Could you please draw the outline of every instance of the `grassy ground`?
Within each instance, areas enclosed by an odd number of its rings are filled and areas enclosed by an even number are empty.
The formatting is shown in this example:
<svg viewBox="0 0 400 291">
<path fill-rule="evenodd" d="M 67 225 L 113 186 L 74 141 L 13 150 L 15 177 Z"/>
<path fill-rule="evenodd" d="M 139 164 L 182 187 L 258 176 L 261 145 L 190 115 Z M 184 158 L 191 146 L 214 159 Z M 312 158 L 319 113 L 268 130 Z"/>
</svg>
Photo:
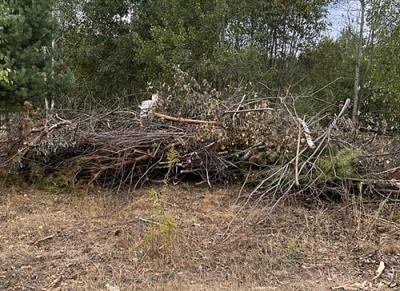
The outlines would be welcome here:
<svg viewBox="0 0 400 291">
<path fill-rule="evenodd" d="M 241 219 L 251 213 L 265 211 L 260 209 L 247 209 L 231 226 L 235 233 L 223 236 L 227 225 L 240 208 L 234 203 L 236 188 L 212 190 L 179 186 L 152 190 L 145 189 L 133 194 L 112 194 L 99 190 L 52 193 L 32 189 L 0 188 L 0 290 L 400 290 L 400 205 L 392 202 L 372 203 L 355 198 L 345 202 L 327 202 L 316 204 L 294 202 L 279 206 L 262 224 L 251 225 Z M 374 278 L 381 262 L 385 263 L 385 268 L 378 278 Z"/>
</svg>

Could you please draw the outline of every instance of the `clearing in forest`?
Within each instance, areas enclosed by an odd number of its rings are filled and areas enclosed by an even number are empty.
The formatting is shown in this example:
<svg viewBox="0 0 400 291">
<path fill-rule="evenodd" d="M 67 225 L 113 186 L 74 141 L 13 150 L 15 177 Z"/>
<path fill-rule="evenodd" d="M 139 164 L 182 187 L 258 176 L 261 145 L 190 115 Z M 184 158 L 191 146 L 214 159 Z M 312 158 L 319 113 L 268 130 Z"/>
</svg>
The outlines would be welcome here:
<svg viewBox="0 0 400 291">
<path fill-rule="evenodd" d="M 205 188 L 194 188 L 182 185 L 178 187 L 162 187 L 155 189 L 143 189 L 133 194 L 113 194 L 99 190 L 51 193 L 34 189 L 2 188 L 0 192 L 0 290 L 398 290 L 400 282 L 400 229 L 399 204 L 388 200 L 378 203 L 355 197 L 342 202 L 309 203 L 296 201 L 279 204 L 261 225 L 248 224 L 243 219 L 249 212 L 266 211 L 262 208 L 245 210 L 231 225 L 232 234 L 226 234 L 226 227 L 239 210 L 235 203 L 237 188 L 230 188 L 210 190 Z"/>
</svg>

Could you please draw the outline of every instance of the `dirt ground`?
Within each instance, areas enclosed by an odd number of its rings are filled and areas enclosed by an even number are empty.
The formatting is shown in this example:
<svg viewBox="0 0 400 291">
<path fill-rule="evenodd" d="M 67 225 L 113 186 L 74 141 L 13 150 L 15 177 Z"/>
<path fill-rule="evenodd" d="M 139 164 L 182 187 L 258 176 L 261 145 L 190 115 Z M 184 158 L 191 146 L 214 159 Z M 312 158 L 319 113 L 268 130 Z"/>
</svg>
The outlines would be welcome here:
<svg viewBox="0 0 400 291">
<path fill-rule="evenodd" d="M 210 190 L 183 186 L 139 190 L 132 194 L 113 194 L 99 189 L 53 192 L 7 187 L 0 188 L 0 290 L 252 290 L 400 290 L 400 202 L 388 200 L 374 202 L 351 197 L 345 202 L 307 202 L 293 201 L 281 205 L 259 225 L 249 224 L 243 219 L 251 213 L 266 211 L 255 208 L 245 210 L 230 226 L 234 233 L 226 232 L 228 224 L 237 213 L 240 206 L 234 203 L 238 189 L 232 188 Z"/>
</svg>

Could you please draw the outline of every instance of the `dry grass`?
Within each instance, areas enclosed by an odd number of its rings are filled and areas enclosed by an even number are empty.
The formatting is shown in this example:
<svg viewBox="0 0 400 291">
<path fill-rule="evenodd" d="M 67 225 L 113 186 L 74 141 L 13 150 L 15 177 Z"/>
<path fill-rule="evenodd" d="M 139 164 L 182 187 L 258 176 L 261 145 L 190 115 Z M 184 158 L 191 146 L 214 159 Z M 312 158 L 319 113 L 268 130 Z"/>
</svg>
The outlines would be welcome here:
<svg viewBox="0 0 400 291">
<path fill-rule="evenodd" d="M 380 203 L 370 203 L 356 199 L 341 203 L 326 203 L 322 205 L 309 205 L 298 202 L 279 206 L 271 216 L 261 225 L 243 224 L 239 218 L 232 227 L 241 226 L 240 231 L 226 238 L 221 237 L 227 224 L 239 209 L 233 202 L 238 189 L 233 188 L 212 190 L 181 186 L 155 189 L 161 206 L 156 206 L 150 194 L 155 192 L 146 188 L 132 195 L 125 194 L 115 195 L 99 190 L 71 193 L 50 193 L 26 189 L 4 188 L 0 190 L 0 290 L 109 290 L 113 286 L 117 286 L 122 290 L 329 290 L 333 287 L 343 286 L 347 288 L 364 286 L 366 290 L 380 290 L 400 288 L 400 219 L 400 205 L 387 201 Z M 168 235 L 157 223 L 164 222 L 166 218 L 174 218 L 176 225 Z M 381 260 L 387 265 L 381 277 L 372 281 Z"/>
</svg>

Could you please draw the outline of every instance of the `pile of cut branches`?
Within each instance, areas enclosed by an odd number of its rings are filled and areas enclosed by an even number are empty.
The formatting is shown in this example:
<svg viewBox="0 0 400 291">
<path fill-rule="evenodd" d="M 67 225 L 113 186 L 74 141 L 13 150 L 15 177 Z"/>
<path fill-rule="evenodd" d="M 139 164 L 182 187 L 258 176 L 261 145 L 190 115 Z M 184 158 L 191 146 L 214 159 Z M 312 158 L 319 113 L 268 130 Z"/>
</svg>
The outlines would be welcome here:
<svg viewBox="0 0 400 291">
<path fill-rule="evenodd" d="M 263 98 L 254 93 L 237 90 L 228 97 L 223 93 L 211 90 L 199 91 L 201 86 L 191 80 L 180 88 L 168 88 L 160 91 L 150 100 L 141 104 L 142 111 L 125 108 L 86 113 L 54 110 L 42 116 L 32 116 L 28 107 L 18 126 L 0 141 L 0 173 L 4 176 L 22 177 L 27 181 L 42 179 L 58 185 L 81 183 L 112 187 L 133 189 L 151 183 L 176 183 L 187 181 L 199 184 L 204 183 L 209 185 L 233 182 L 243 183 L 242 190 L 253 189 L 239 195 L 247 201 L 260 201 L 266 196 L 286 197 L 294 193 L 345 193 L 363 191 L 388 194 L 400 191 L 400 161 L 396 159 L 400 144 L 395 138 L 368 133 L 355 134 L 346 125 L 346 114 L 350 105 L 349 99 L 339 108 L 336 116 L 317 116 L 309 118 L 300 118 L 284 98 L 277 99 Z M 177 71 L 177 78 L 183 79 L 182 72 Z"/>
</svg>

